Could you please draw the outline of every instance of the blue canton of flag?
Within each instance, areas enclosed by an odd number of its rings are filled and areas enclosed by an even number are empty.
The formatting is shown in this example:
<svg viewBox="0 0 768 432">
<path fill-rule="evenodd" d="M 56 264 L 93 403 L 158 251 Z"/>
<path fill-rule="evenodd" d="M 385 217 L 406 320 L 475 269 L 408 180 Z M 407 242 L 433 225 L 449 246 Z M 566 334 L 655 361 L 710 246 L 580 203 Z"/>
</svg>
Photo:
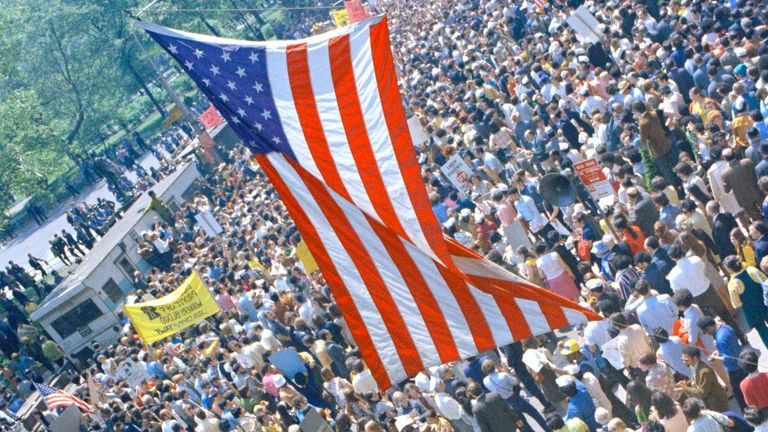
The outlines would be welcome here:
<svg viewBox="0 0 768 432">
<path fill-rule="evenodd" d="M 151 36 L 182 65 L 185 71 L 194 81 L 238 135 L 254 150 L 261 153 L 279 151 L 293 156 L 282 126 L 272 93 L 267 71 L 267 48 L 260 46 L 247 47 L 212 44 L 175 37 L 158 32 L 151 32 Z"/>
</svg>

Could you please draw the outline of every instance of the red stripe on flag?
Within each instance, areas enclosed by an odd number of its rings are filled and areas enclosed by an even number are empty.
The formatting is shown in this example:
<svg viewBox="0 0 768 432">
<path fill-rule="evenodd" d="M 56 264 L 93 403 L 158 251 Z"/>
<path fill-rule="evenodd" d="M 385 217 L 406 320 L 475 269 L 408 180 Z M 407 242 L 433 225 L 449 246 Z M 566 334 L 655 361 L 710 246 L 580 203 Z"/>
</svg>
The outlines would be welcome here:
<svg viewBox="0 0 768 432">
<path fill-rule="evenodd" d="M 321 241 L 318 233 L 298 202 L 266 156 L 258 154 L 255 157 L 280 196 L 322 272 L 345 319 L 361 354 L 376 381 L 382 389 L 388 388 L 392 384 L 375 347 L 365 324 L 354 302 L 343 281 Z"/>
<path fill-rule="evenodd" d="M 329 40 L 328 47 L 333 83 L 340 114 L 349 146 L 368 196 L 376 212 L 383 224 L 409 240 L 396 214 L 380 172 L 369 138 L 358 95 L 351 57 L 349 35 L 344 35 Z"/>
<path fill-rule="evenodd" d="M 423 182 L 403 108 L 392 56 L 387 25 L 387 20 L 384 16 L 380 22 L 370 27 L 370 43 L 381 103 L 391 139 L 406 188 L 423 233 L 432 250 L 443 263 L 450 268 L 454 267 L 445 246 L 441 229 L 429 202 Z"/>
<path fill-rule="evenodd" d="M 318 205 L 335 232 L 339 240 L 356 267 L 390 335 L 402 364 L 409 377 L 424 369 L 420 355 L 401 315 L 374 262 L 369 255 L 362 242 L 358 237 L 346 216 L 325 187 L 316 179 L 302 168 L 292 158 L 286 158 L 302 179 Z"/>
<path fill-rule="evenodd" d="M 286 52 L 286 57 L 288 72 L 288 79 L 292 92 L 295 107 L 308 147 L 324 181 L 335 191 L 346 199 L 351 200 L 347 190 L 338 172 L 331 154 L 318 112 L 316 102 L 311 83 L 311 78 L 307 54 L 307 43 L 302 43 L 288 46 Z"/>
<path fill-rule="evenodd" d="M 478 254 L 471 250 L 465 247 L 451 238 L 445 238 L 448 250 L 451 255 L 469 258 L 481 258 Z"/>
<path fill-rule="evenodd" d="M 446 268 L 438 263 L 436 265 L 446 284 L 449 288 L 456 299 L 459 306 L 460 307 L 469 327 L 478 352 L 483 352 L 496 347 L 489 325 L 485 319 L 481 309 L 462 277 L 458 274 Z"/>
<path fill-rule="evenodd" d="M 452 361 L 459 358 L 459 352 L 446 320 L 432 292 L 429 288 L 426 281 L 406 249 L 401 240 L 397 235 L 369 217 L 367 217 L 368 222 L 384 245 L 406 283 L 419 310 L 442 362 Z"/>
</svg>

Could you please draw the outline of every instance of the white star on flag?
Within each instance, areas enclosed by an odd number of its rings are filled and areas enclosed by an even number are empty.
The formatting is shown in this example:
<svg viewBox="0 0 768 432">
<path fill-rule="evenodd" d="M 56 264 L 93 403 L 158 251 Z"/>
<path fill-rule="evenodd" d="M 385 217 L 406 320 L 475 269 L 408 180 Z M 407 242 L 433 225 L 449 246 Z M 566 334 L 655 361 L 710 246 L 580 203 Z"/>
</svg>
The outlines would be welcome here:
<svg viewBox="0 0 768 432">
<path fill-rule="evenodd" d="M 259 58 L 258 52 L 254 51 L 252 51 L 248 58 L 250 59 L 252 63 L 255 63 Z"/>
<path fill-rule="evenodd" d="M 232 91 L 236 90 L 236 86 L 234 82 L 232 81 L 228 81 L 227 83 L 227 87 L 231 89 Z"/>
<path fill-rule="evenodd" d="M 203 78 L 202 81 L 206 86 L 210 86 L 211 83 L 209 79 L 207 78 Z"/>
<path fill-rule="evenodd" d="M 272 141 L 276 143 L 275 144 L 279 145 L 281 142 L 280 138 L 276 136 L 272 138 Z"/>
<path fill-rule="evenodd" d="M 263 127 L 260 123 L 256 122 L 255 121 L 254 126 L 260 133 L 263 129 Z"/>
<path fill-rule="evenodd" d="M 193 68 L 193 63 L 191 61 L 187 61 L 184 63 L 185 67 L 189 70 L 192 70 Z"/>
<path fill-rule="evenodd" d="M 263 90 L 263 84 L 259 83 L 261 82 L 256 81 L 253 87 L 257 93 L 261 93 Z"/>
<path fill-rule="evenodd" d="M 230 55 L 231 54 L 227 51 L 223 51 L 221 57 L 225 63 L 231 60 Z"/>
<path fill-rule="evenodd" d="M 202 58 L 204 54 L 202 50 L 198 49 L 195 49 L 194 54 L 198 59 Z"/>
<path fill-rule="evenodd" d="M 224 101 L 228 101 L 228 97 L 223 93 L 221 93 L 219 97 Z"/>
<path fill-rule="evenodd" d="M 248 95 L 244 98 L 244 100 L 249 106 L 255 103 L 252 97 Z"/>
<path fill-rule="evenodd" d="M 261 114 L 264 119 L 267 120 L 271 119 L 271 111 L 270 111 L 266 109 Z"/>
<path fill-rule="evenodd" d="M 220 74 L 220 69 L 218 66 L 214 65 L 212 65 L 210 69 L 210 70 L 213 74 L 215 76 L 219 74 Z"/>
<path fill-rule="evenodd" d="M 168 47 L 169 51 L 170 51 L 174 54 L 178 54 L 178 49 L 176 45 L 170 44 Z"/>
<path fill-rule="evenodd" d="M 243 78 L 246 74 L 244 68 L 240 67 L 238 67 L 236 73 L 240 78 Z"/>
<path fill-rule="evenodd" d="M 246 112 L 241 108 L 238 108 L 237 112 L 240 117 L 244 117 L 246 116 Z"/>
</svg>

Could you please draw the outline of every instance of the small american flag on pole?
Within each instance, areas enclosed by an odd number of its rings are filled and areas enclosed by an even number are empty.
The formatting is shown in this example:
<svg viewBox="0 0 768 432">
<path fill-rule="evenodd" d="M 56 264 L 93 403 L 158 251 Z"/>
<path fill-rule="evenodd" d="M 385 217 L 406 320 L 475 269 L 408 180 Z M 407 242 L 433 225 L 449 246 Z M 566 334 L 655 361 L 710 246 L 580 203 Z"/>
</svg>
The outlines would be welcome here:
<svg viewBox="0 0 768 432">
<path fill-rule="evenodd" d="M 73 405 L 77 406 L 81 411 L 89 414 L 94 412 L 94 409 L 90 405 L 73 395 L 62 390 L 43 384 L 34 383 L 37 390 L 42 396 L 50 410 L 67 407 Z"/>
<path fill-rule="evenodd" d="M 513 342 L 599 317 L 574 303 L 522 280 L 455 242 L 445 239 L 427 196 L 402 103 L 385 17 L 374 17 L 325 34 L 294 41 L 249 42 L 194 34 L 144 23 L 139 23 L 182 67 L 251 150 L 287 208 L 329 286 L 366 363 L 382 390 L 432 366 L 467 357 Z"/>
</svg>

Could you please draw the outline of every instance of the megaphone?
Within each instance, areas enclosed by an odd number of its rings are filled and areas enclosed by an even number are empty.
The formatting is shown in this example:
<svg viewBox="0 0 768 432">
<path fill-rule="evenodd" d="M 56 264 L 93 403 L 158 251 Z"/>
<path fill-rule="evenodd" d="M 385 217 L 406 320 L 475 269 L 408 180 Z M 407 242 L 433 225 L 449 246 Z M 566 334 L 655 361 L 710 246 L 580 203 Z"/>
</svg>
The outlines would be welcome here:
<svg viewBox="0 0 768 432">
<path fill-rule="evenodd" d="M 575 202 L 577 198 L 577 193 L 576 188 L 569 178 L 559 173 L 551 173 L 542 177 L 539 182 L 539 192 L 542 197 L 552 205 L 560 207 L 567 206 Z"/>
</svg>

